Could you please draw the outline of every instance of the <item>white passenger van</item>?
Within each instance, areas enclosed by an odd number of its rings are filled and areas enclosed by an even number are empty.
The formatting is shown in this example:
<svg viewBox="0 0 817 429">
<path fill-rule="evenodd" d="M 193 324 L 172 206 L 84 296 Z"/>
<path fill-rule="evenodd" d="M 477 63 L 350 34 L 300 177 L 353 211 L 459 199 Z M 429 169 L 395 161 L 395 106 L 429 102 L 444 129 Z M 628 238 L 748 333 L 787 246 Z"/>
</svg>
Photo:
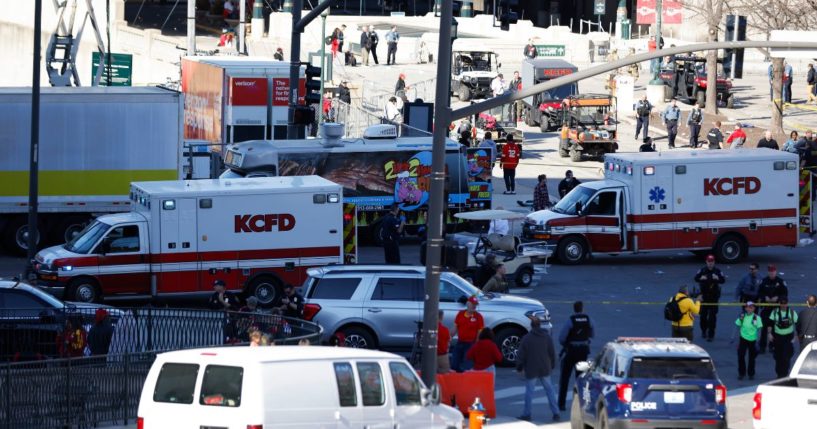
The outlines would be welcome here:
<svg viewBox="0 0 817 429">
<path fill-rule="evenodd" d="M 404 358 L 393 354 L 362 349 L 309 346 L 276 346 L 272 347 L 244 347 L 199 349 L 169 352 L 158 355 L 146 379 L 139 402 L 137 429 L 201 429 L 340 428 L 430 428 L 449 429 L 462 427 L 462 414 L 453 408 L 440 404 L 437 389 L 427 389 Z"/>
</svg>

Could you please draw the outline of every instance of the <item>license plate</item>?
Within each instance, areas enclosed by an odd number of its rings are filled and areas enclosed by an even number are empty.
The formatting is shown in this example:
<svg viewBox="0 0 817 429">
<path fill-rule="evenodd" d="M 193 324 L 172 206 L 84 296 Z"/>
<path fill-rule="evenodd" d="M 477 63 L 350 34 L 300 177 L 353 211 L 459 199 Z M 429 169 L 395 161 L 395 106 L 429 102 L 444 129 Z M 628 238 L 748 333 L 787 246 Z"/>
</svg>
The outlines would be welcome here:
<svg viewBox="0 0 817 429">
<path fill-rule="evenodd" d="M 683 404 L 685 401 L 684 392 L 664 392 L 664 402 L 667 404 Z"/>
</svg>

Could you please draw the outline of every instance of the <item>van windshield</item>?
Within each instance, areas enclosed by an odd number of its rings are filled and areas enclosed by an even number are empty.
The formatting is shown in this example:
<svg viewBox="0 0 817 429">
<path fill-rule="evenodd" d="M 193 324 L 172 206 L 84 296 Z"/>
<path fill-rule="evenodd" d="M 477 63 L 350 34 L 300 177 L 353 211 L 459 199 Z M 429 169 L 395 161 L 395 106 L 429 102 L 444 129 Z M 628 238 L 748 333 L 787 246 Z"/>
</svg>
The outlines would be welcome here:
<svg viewBox="0 0 817 429">
<path fill-rule="evenodd" d="M 556 204 L 552 211 L 556 213 L 571 215 L 577 215 L 576 210 L 576 203 L 580 201 L 582 207 L 586 207 L 587 203 L 595 193 L 595 191 L 591 189 L 581 186 L 577 186 Z"/>
<path fill-rule="evenodd" d="M 97 220 L 88 226 L 70 241 L 64 245 L 64 248 L 69 251 L 79 254 L 88 254 L 101 237 L 107 232 L 110 227 L 110 225 Z"/>
</svg>

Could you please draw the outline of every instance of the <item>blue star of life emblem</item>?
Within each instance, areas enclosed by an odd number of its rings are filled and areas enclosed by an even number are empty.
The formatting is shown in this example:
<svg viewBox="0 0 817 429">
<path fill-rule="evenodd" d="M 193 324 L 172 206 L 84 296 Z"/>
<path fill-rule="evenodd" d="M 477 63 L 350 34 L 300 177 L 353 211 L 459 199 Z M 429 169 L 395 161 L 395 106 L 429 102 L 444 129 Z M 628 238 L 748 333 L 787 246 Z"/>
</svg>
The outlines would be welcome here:
<svg viewBox="0 0 817 429">
<path fill-rule="evenodd" d="M 657 204 L 665 199 L 665 190 L 657 186 L 649 190 L 649 199 Z"/>
</svg>

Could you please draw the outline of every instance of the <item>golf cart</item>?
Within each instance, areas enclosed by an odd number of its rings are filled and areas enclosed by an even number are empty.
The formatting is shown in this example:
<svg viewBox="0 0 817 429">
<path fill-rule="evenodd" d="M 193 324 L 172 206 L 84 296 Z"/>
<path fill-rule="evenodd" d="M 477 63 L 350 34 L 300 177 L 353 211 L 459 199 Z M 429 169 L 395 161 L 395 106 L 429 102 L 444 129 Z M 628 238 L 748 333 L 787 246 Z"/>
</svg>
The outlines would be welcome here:
<svg viewBox="0 0 817 429">
<path fill-rule="evenodd" d="M 498 75 L 501 65 L 498 61 L 498 56 L 493 52 L 485 50 L 484 46 L 477 45 L 469 46 L 455 42 L 452 57 L 452 74 L 450 87 L 452 95 L 456 94 L 461 102 L 477 98 L 488 98 L 491 94 L 491 82 Z"/>
<path fill-rule="evenodd" d="M 668 100 L 677 99 L 691 104 L 697 102 L 701 108 L 705 108 L 706 100 L 707 74 L 705 58 L 694 56 L 676 56 L 671 64 L 663 64 L 659 75 L 664 84 L 664 98 Z M 734 95 L 732 91 L 732 84 L 719 69 L 716 78 L 717 100 L 728 108 L 734 108 Z M 720 69 L 722 62 L 719 58 L 718 63 Z"/>
<path fill-rule="evenodd" d="M 552 254 L 552 249 L 543 242 L 533 242 L 521 244 L 521 238 L 514 234 L 513 222 L 524 221 L 526 214 L 503 210 L 482 210 L 468 212 L 456 213 L 455 217 L 475 223 L 497 220 L 505 220 L 509 222 L 510 235 L 489 234 L 482 232 L 477 234 L 469 233 L 450 234 L 446 239 L 454 241 L 468 249 L 468 266 L 459 273 L 464 278 L 473 283 L 479 270 L 483 265 L 488 254 L 494 254 L 497 262 L 505 265 L 508 282 L 513 281 L 517 287 L 528 287 L 532 285 L 535 273 L 546 274 L 547 260 Z"/>
<path fill-rule="evenodd" d="M 577 162 L 582 160 L 582 155 L 597 157 L 602 157 L 607 153 L 613 153 L 618 149 L 617 136 L 617 124 L 615 98 L 606 94 L 581 94 L 566 98 L 562 105 L 563 122 L 559 148 L 560 157 L 570 157 L 572 161 Z"/>
</svg>

